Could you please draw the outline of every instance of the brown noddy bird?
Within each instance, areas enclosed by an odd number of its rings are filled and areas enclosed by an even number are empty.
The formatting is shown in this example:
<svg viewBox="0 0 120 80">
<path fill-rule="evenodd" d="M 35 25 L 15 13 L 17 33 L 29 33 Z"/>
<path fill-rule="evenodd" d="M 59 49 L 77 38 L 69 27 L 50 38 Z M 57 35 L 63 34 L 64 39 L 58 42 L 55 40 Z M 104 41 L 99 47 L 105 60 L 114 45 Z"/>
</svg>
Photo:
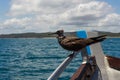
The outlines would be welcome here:
<svg viewBox="0 0 120 80">
<path fill-rule="evenodd" d="M 75 51 L 79 51 L 87 46 L 95 43 L 100 42 L 106 39 L 105 36 L 107 35 L 98 36 L 98 37 L 84 38 L 70 37 L 66 37 L 64 34 L 64 30 L 59 30 L 54 33 L 52 34 L 57 34 L 58 35 L 57 38 L 60 45 L 65 49 L 69 51 L 73 51 L 74 54 Z"/>
</svg>

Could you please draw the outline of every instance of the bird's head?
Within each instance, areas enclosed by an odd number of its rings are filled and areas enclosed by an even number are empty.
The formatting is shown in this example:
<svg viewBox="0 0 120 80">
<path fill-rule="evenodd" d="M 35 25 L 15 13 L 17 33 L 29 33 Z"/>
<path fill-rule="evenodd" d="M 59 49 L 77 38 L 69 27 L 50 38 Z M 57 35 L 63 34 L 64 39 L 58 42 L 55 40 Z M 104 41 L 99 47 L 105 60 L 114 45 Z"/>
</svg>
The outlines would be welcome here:
<svg viewBox="0 0 120 80">
<path fill-rule="evenodd" d="M 54 33 L 57 34 L 59 36 L 63 36 L 64 32 L 64 30 L 59 30 Z"/>
<path fill-rule="evenodd" d="M 55 34 L 59 35 L 56 37 L 65 37 L 64 34 L 64 30 L 59 30 L 53 33 L 48 34 L 50 35 Z"/>
</svg>

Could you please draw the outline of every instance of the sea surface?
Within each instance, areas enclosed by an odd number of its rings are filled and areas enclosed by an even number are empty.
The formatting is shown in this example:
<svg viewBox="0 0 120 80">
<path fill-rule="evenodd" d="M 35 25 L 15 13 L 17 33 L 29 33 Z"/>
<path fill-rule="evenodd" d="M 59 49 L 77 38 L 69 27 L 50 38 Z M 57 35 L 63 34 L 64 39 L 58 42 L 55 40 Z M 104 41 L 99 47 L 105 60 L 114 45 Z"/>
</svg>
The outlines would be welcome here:
<svg viewBox="0 0 120 80">
<path fill-rule="evenodd" d="M 1 38 L 0 41 L 0 80 L 46 80 L 59 64 L 71 53 L 61 48 L 55 38 L 45 38 L 41 39 L 37 38 L 17 38 Z M 110 38 L 108 39 L 107 39 L 103 42 L 101 44 L 105 54 L 108 55 L 114 56 L 120 58 L 120 38 Z M 82 60 L 81 59 L 81 55 L 79 54 L 70 64 L 60 77 L 58 80 L 69 80 L 72 75 L 80 65 Z"/>
</svg>

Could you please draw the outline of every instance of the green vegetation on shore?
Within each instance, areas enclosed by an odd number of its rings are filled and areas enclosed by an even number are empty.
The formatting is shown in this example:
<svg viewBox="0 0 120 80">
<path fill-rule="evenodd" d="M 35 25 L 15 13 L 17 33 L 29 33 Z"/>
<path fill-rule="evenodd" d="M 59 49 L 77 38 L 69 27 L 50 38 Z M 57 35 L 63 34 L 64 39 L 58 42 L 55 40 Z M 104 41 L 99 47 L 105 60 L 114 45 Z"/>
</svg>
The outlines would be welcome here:
<svg viewBox="0 0 120 80">
<path fill-rule="evenodd" d="M 0 35 L 0 38 L 40 38 L 51 37 L 55 37 L 55 35 L 48 35 L 51 33 L 49 32 L 45 33 L 26 33 L 12 34 L 4 34 Z M 116 33 L 106 32 L 97 31 L 99 35 L 104 35 L 104 34 L 108 36 L 109 37 L 120 37 L 120 33 Z M 68 36 L 75 36 L 75 32 L 66 32 L 65 34 Z"/>
</svg>

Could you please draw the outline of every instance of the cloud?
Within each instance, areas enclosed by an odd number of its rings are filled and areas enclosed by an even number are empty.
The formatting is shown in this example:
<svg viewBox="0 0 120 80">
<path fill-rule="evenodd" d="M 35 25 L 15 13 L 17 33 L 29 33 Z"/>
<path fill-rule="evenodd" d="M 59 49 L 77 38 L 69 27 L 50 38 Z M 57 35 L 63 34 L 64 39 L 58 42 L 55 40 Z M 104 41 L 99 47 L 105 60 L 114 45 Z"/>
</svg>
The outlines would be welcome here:
<svg viewBox="0 0 120 80">
<path fill-rule="evenodd" d="M 108 14 L 107 16 L 100 20 L 99 26 L 109 26 L 113 27 L 120 26 L 120 15 L 119 15 L 115 13 L 111 13 L 113 14 Z"/>
<path fill-rule="evenodd" d="M 113 31 L 113 26 L 115 31 L 115 29 L 117 29 L 119 33 L 120 32 L 118 28 L 119 28 L 120 22 L 120 18 L 119 20 L 120 15 L 114 12 L 114 10 L 112 6 L 105 2 L 98 1 L 94 0 L 70 0 L 72 1 L 66 0 L 11 0 L 11 5 L 8 15 L 10 18 L 0 22 L 0 28 L 2 32 L 0 33 L 4 32 L 3 31 L 8 33 L 17 32 L 19 28 L 19 32 L 42 32 L 55 31 L 58 29 L 64 29 L 67 31 L 71 31 L 83 29 L 88 30 L 108 30 L 105 28 L 109 28 L 108 32 L 109 31 Z"/>
<path fill-rule="evenodd" d="M 11 3 L 11 5 L 9 13 L 10 16 L 16 16 L 26 14 L 34 14 L 34 13 L 39 11 L 39 4 L 41 0 L 34 0 L 36 1 L 30 0 L 32 1 L 28 0 L 12 0 Z"/>
<path fill-rule="evenodd" d="M 72 1 L 66 0 L 30 0 L 32 1 L 26 0 L 12 0 L 10 10 L 9 15 L 14 16 L 22 15 L 33 14 L 56 14 L 56 13 L 58 14 L 70 9 L 70 8 L 74 7 L 80 3 L 84 3 L 92 1 L 95 1 L 93 0 L 70 0 Z"/>
<path fill-rule="evenodd" d="M 29 21 L 30 21 L 30 18 L 25 17 L 25 18 L 20 19 L 14 18 L 6 20 L 3 24 L 4 26 L 15 25 L 17 26 L 24 25 Z"/>
<path fill-rule="evenodd" d="M 32 20 L 29 18 L 25 17 L 23 18 L 19 18 L 21 19 L 15 18 L 8 19 L 3 22 L 0 23 L 0 32 L 3 33 L 1 32 L 8 33 L 15 33 L 20 32 L 25 29 L 25 28 L 29 26 L 29 22 Z"/>
<path fill-rule="evenodd" d="M 76 24 L 76 22 L 80 23 L 79 27 L 80 26 L 81 26 L 85 25 L 86 24 L 93 24 L 94 22 L 98 22 L 99 20 L 103 18 L 108 14 L 111 12 L 112 12 L 112 7 L 106 3 L 104 2 L 99 2 L 95 1 L 91 2 L 82 4 L 80 4 L 76 7 L 64 13 L 65 14 L 62 14 L 67 16 L 66 19 L 68 25 L 70 25 L 68 23 L 70 23 L 71 26 L 71 21 L 73 24 L 73 22 L 77 25 L 79 24 Z M 81 24 L 81 22 L 84 24 L 82 25 Z M 66 22 L 62 22 L 65 23 L 66 25 Z"/>
</svg>

